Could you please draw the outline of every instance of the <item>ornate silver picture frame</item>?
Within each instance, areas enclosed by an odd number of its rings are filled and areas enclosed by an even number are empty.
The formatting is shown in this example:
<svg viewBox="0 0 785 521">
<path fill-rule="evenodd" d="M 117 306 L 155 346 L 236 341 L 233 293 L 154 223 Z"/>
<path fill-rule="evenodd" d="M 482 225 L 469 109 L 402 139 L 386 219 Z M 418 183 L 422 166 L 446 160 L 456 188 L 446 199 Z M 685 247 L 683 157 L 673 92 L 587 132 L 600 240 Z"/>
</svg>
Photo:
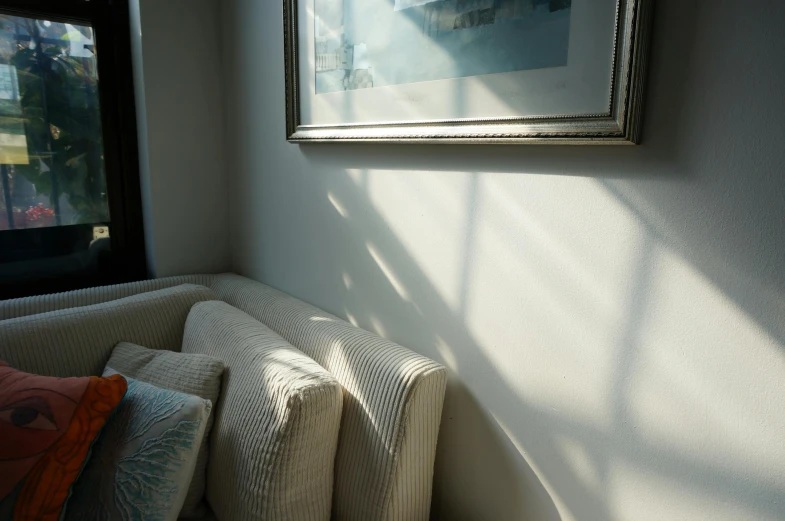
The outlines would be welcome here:
<svg viewBox="0 0 785 521">
<path fill-rule="evenodd" d="M 284 0 L 287 138 L 292 143 L 329 142 L 503 144 L 636 144 L 640 142 L 649 37 L 654 0 Z"/>
</svg>

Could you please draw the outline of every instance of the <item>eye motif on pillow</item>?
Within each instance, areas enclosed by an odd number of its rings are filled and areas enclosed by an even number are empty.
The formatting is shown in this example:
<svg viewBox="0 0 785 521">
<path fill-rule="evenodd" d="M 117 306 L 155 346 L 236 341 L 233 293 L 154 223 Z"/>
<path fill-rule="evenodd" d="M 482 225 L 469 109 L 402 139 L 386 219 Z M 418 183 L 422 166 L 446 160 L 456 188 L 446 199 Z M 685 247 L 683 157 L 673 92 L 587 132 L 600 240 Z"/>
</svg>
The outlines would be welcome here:
<svg viewBox="0 0 785 521">
<path fill-rule="evenodd" d="M 0 519 L 23 519 L 58 520 L 69 494 L 71 487 L 81 471 L 93 442 L 126 392 L 127 383 L 120 375 L 107 378 L 52 378 L 28 374 L 10 368 L 7 364 L 0 362 L 0 466 Z"/>
<path fill-rule="evenodd" d="M 9 404 L 2 410 L 0 410 L 0 420 L 19 428 L 29 429 L 39 431 L 58 431 L 58 425 L 48 401 L 43 397 L 39 395 L 21 399 L 17 402 Z M 71 398 L 69 405 L 75 403 L 75 399 Z"/>
</svg>

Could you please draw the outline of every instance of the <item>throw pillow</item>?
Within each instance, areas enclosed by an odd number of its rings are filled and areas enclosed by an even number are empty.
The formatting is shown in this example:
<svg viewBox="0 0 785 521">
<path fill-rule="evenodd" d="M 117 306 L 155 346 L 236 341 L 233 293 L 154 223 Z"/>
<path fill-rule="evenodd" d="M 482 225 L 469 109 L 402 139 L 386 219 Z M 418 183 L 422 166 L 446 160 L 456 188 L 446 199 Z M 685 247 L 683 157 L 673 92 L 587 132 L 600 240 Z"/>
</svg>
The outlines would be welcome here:
<svg viewBox="0 0 785 521">
<path fill-rule="evenodd" d="M 75 486 L 72 499 L 68 503 L 65 521 L 176 521 L 183 504 L 194 469 L 197 455 L 211 407 L 210 402 L 197 397 L 160 388 L 129 378 L 128 391 L 94 447 L 92 456 Z"/>
<path fill-rule="evenodd" d="M 150 349 L 130 343 L 119 343 L 113 351 L 107 367 L 125 376 L 159 387 L 197 396 L 217 404 L 225 365 L 220 359 L 205 355 L 179 353 Z M 180 516 L 186 518 L 203 517 L 207 510 L 203 503 L 208 456 L 209 438 L 215 414 L 211 414 L 207 422 L 194 473 Z"/>
<path fill-rule="evenodd" d="M 126 392 L 128 382 L 119 375 L 110 377 L 56 378 L 39 376 L 20 372 L 0 361 L 0 471 L 0 519 L 33 519 L 43 521 L 58 521 L 73 486 L 89 456 L 91 446 Z"/>
</svg>

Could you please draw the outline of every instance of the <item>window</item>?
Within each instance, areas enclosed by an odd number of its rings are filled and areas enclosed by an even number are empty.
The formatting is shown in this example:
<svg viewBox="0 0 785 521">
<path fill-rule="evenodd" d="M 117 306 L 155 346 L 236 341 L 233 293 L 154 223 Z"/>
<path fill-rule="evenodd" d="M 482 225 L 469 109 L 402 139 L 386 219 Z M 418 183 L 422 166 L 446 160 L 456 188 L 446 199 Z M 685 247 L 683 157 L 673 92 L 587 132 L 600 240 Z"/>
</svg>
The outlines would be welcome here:
<svg viewBox="0 0 785 521">
<path fill-rule="evenodd" d="M 115 0 L 0 0 L 0 299 L 141 279 L 145 272 L 130 45 L 128 2 Z"/>
</svg>

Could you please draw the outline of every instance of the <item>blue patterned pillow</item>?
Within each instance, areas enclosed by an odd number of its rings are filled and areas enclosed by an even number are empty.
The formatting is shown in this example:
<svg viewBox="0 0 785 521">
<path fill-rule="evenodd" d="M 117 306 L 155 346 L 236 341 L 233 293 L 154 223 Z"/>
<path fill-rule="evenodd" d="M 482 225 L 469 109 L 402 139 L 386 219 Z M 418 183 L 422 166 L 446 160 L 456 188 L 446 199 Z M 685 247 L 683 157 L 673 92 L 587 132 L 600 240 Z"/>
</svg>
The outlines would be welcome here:
<svg viewBox="0 0 785 521">
<path fill-rule="evenodd" d="M 75 486 L 73 495 L 66 505 L 65 520 L 95 521 L 175 521 L 181 509 L 193 475 L 197 456 L 211 407 L 211 402 L 194 396 L 160 388 L 129 378 L 127 393 L 93 447 L 91 456 Z"/>
</svg>

